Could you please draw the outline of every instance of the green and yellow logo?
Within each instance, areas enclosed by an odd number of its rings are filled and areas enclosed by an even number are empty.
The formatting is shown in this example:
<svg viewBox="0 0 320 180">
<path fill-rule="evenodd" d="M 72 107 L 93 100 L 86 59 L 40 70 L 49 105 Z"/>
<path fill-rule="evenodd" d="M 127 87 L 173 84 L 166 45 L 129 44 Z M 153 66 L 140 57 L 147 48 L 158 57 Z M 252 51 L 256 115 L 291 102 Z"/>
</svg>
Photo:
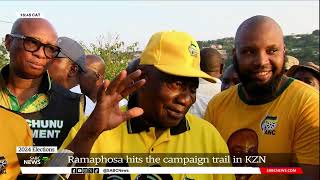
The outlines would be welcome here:
<svg viewBox="0 0 320 180">
<path fill-rule="evenodd" d="M 278 120 L 276 116 L 273 116 L 267 115 L 265 119 L 261 121 L 261 129 L 264 134 L 271 135 L 275 135 L 276 131 L 275 130 L 277 126 Z"/>
</svg>

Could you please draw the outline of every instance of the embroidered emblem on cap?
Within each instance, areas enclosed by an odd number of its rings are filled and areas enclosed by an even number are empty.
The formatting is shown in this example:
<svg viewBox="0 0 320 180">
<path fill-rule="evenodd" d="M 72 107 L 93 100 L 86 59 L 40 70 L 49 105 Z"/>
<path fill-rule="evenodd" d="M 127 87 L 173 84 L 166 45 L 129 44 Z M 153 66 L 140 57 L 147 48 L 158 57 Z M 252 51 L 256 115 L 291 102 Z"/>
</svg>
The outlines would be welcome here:
<svg viewBox="0 0 320 180">
<path fill-rule="evenodd" d="M 196 57 L 198 54 L 197 46 L 191 42 L 191 43 L 188 49 L 190 53 L 190 55 Z"/>
</svg>

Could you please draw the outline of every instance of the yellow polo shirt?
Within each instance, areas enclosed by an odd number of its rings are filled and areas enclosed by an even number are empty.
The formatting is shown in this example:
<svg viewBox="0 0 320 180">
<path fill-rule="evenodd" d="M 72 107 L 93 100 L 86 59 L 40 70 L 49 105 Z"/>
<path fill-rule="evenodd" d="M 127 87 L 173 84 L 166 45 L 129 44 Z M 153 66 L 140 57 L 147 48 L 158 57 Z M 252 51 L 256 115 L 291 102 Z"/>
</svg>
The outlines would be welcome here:
<svg viewBox="0 0 320 180">
<path fill-rule="evenodd" d="M 0 152 L 0 172 L 5 169 L 6 173 L 0 173 L 0 180 L 10 180 L 16 179 L 20 171 L 20 168 L 16 152 L 16 146 L 32 146 L 32 133 L 29 127 L 27 122 L 20 116 L 1 107 L 0 108 L 0 135 L 1 139 Z M 6 161 L 7 166 L 1 167 L 1 162 L 3 162 Z"/>
<path fill-rule="evenodd" d="M 177 127 L 168 129 L 157 139 L 155 135 L 155 128 L 153 127 L 145 128 L 143 122 L 138 120 L 129 120 L 128 122 L 124 122 L 116 128 L 102 133 L 95 142 L 91 150 L 91 153 L 145 153 L 149 154 L 156 153 L 229 153 L 226 144 L 216 129 L 209 123 L 191 114 L 187 113 L 185 117 Z M 182 174 L 172 174 L 173 180 L 182 180 L 185 178 L 207 180 L 207 179 L 224 180 L 234 179 L 234 175 L 216 175 Z M 72 128 L 67 138 L 61 147 L 64 148 L 71 142 L 80 128 L 81 124 L 77 124 L 74 128 Z M 102 179 L 104 175 L 96 174 L 86 175 L 86 179 Z M 131 175 L 131 179 L 133 179 L 138 175 Z"/>
</svg>

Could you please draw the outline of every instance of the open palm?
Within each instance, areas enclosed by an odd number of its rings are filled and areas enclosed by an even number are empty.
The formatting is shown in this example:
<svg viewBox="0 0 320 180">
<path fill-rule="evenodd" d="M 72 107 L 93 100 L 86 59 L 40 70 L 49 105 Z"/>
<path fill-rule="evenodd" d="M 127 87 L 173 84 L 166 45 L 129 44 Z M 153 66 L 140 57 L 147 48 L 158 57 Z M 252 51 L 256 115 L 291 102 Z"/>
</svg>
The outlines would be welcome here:
<svg viewBox="0 0 320 180">
<path fill-rule="evenodd" d="M 123 71 L 111 82 L 107 80 L 103 84 L 99 89 L 97 99 L 97 103 L 95 109 L 90 117 L 95 121 L 94 125 L 96 126 L 97 131 L 103 131 L 112 129 L 116 127 L 123 122 L 132 118 L 139 116 L 143 113 L 142 109 L 137 107 L 130 109 L 126 111 L 121 111 L 118 104 L 119 104 L 120 100 L 127 96 L 144 85 L 146 81 L 144 79 L 138 80 L 141 74 L 141 70 L 138 70 L 128 75 L 127 75 L 126 71 Z"/>
</svg>

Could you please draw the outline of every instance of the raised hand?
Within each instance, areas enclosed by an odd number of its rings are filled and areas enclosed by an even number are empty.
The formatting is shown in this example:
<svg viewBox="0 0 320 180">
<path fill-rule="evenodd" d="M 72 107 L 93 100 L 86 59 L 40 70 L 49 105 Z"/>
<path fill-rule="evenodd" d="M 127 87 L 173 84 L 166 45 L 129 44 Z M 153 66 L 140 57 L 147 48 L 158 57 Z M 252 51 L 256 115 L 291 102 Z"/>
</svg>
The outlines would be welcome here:
<svg viewBox="0 0 320 180">
<path fill-rule="evenodd" d="M 138 80 L 141 74 L 141 70 L 137 70 L 132 73 L 128 75 L 126 71 L 122 71 L 111 83 L 107 80 L 100 86 L 97 97 L 97 102 L 96 106 L 89 119 L 95 122 L 92 125 L 96 127 L 97 132 L 101 132 L 112 129 L 116 127 L 124 121 L 128 120 L 135 117 L 140 116 L 144 111 L 140 108 L 136 107 L 124 112 L 120 110 L 119 105 L 120 100 L 127 96 L 131 93 L 135 91 L 144 85 L 146 81 L 145 79 Z"/>
<path fill-rule="evenodd" d="M 141 74 L 141 70 L 137 70 L 127 76 L 127 71 L 123 71 L 111 82 L 107 80 L 103 83 L 99 89 L 97 97 L 97 103 L 94 110 L 90 116 L 80 129 L 77 134 L 68 146 L 67 148 L 77 154 L 81 153 L 83 156 L 87 156 L 90 151 L 93 144 L 102 132 L 113 129 L 125 121 L 143 114 L 143 110 L 137 107 L 130 109 L 126 111 L 121 111 L 118 104 L 119 104 L 120 100 L 127 96 L 144 85 L 146 81 L 145 79 L 139 79 Z"/>
</svg>

